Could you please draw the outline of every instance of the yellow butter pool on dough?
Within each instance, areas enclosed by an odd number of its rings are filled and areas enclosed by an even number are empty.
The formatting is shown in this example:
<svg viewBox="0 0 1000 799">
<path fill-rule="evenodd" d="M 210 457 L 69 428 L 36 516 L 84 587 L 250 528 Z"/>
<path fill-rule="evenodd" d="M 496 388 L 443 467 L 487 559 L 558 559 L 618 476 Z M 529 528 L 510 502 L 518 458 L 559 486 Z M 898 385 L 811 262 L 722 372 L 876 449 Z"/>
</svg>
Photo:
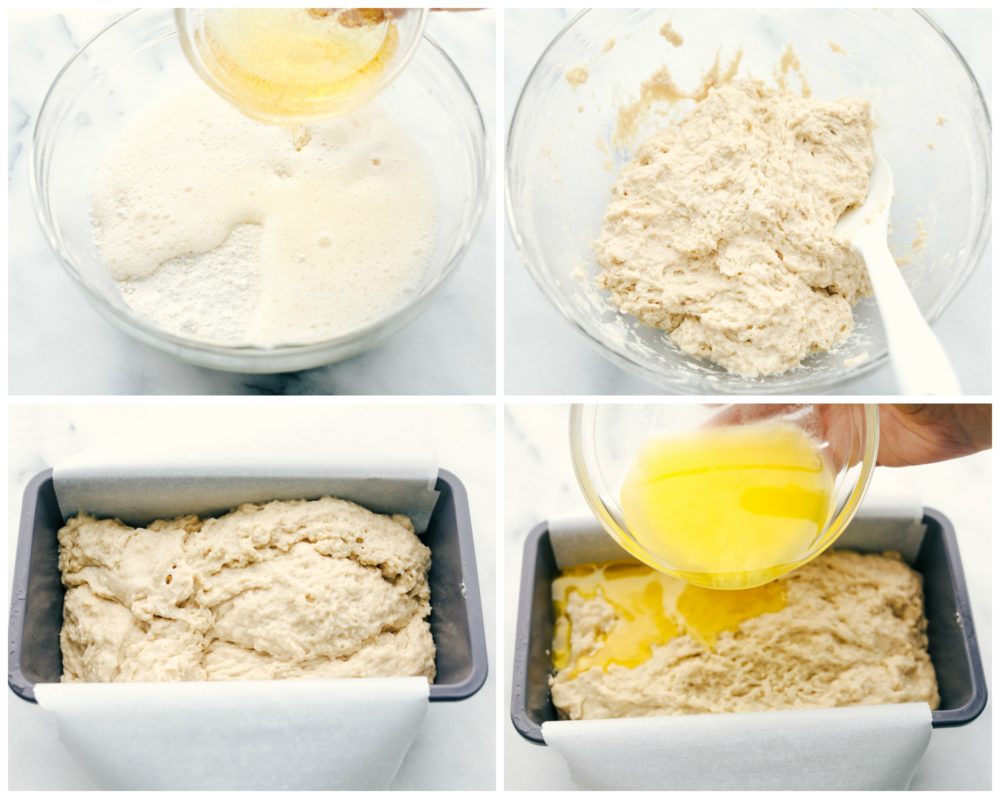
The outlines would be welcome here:
<svg viewBox="0 0 1000 799">
<path fill-rule="evenodd" d="M 824 528 L 830 510 L 833 480 L 827 460 L 807 433 L 795 425 L 776 421 L 744 426 L 708 428 L 682 435 L 652 439 L 641 448 L 626 476 L 621 493 L 623 515 L 629 531 L 643 548 L 684 578 L 699 584 L 725 588 L 751 587 L 788 572 L 804 558 Z"/>
<path fill-rule="evenodd" d="M 553 584 L 558 626 L 565 638 L 554 642 L 555 670 L 550 682 L 551 698 L 562 719 L 591 719 L 763 711 L 927 701 L 932 709 L 940 705 L 934 669 L 928 653 L 921 579 L 896 553 L 870 554 L 830 550 L 789 575 L 759 587 L 740 591 L 720 591 L 691 586 L 642 566 L 634 567 L 664 585 L 665 614 L 676 622 L 680 634 L 652 646 L 650 658 L 632 667 L 622 666 L 619 656 L 605 668 L 578 669 L 580 656 L 597 659 L 612 641 L 609 632 L 632 623 L 619 606 L 619 581 L 600 578 L 606 564 L 578 566 L 564 572 Z"/>
<path fill-rule="evenodd" d="M 690 585 L 637 562 L 622 561 L 578 566 L 564 570 L 551 586 L 556 618 L 552 651 L 553 666 L 559 671 L 567 669 L 566 676 L 571 677 L 595 668 L 605 671 L 612 666 L 634 668 L 649 660 L 655 648 L 677 637 L 687 634 L 711 649 L 723 632 L 737 630 L 741 623 L 751 618 L 783 609 L 788 604 L 785 584 L 777 582 L 751 589 L 736 591 L 712 590 Z M 572 629 L 568 605 L 573 594 L 585 600 L 601 597 L 614 611 L 615 621 L 603 635 L 587 645 L 586 651 L 574 651 Z"/>
</svg>

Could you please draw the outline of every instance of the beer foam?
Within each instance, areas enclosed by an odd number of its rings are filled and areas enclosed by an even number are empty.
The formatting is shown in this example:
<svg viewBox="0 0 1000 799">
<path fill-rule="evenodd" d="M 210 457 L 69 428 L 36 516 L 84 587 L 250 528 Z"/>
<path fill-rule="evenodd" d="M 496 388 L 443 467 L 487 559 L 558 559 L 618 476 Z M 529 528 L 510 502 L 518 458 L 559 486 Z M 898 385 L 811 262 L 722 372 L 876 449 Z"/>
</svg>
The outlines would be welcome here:
<svg viewBox="0 0 1000 799">
<path fill-rule="evenodd" d="M 301 132 L 261 125 L 243 116 L 204 86 L 195 84 L 160 102 L 129 124 L 97 169 L 90 197 L 95 245 L 133 311 L 178 336 L 234 346 L 270 346 L 310 343 L 337 336 L 386 316 L 421 288 L 428 277 L 438 221 L 436 185 L 417 145 L 385 115 L 371 107 Z"/>
</svg>

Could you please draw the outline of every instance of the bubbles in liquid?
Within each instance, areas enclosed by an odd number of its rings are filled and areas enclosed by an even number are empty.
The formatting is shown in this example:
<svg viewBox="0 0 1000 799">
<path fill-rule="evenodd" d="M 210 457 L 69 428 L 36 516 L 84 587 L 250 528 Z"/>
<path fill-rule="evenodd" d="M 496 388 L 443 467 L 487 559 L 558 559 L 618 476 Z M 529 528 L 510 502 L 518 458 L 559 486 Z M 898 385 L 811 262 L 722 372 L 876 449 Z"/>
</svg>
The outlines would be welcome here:
<svg viewBox="0 0 1000 799">
<path fill-rule="evenodd" d="M 196 308 L 238 308 L 226 343 L 250 343 L 259 346 L 309 342 L 341 334 L 377 318 L 400 301 L 423 276 L 427 265 L 412 254 L 437 236 L 437 200 L 432 178 L 406 134 L 375 110 L 358 112 L 372 120 L 356 134 L 347 120 L 315 125 L 310 146 L 294 154 L 287 130 L 255 124 L 203 87 L 183 91 L 133 122 L 102 165 L 92 191 L 95 241 L 114 279 L 136 283 L 130 304 L 142 294 L 141 314 L 172 330 L 197 339 L 218 330 L 219 314 L 195 316 Z M 244 290 L 234 279 L 249 272 L 248 263 L 259 263 L 261 295 L 242 298 L 225 293 Z M 237 236 L 229 248 L 222 245 L 241 225 L 261 225 L 264 234 L 251 242 Z M 205 134 L 199 124 L 209 112 L 217 118 L 213 134 Z M 375 153 L 385 169 L 373 177 Z M 186 293 L 158 299 L 177 286 Z M 284 169 L 290 176 L 279 181 L 275 169 Z M 180 278 L 186 269 L 194 276 L 189 282 Z"/>
</svg>

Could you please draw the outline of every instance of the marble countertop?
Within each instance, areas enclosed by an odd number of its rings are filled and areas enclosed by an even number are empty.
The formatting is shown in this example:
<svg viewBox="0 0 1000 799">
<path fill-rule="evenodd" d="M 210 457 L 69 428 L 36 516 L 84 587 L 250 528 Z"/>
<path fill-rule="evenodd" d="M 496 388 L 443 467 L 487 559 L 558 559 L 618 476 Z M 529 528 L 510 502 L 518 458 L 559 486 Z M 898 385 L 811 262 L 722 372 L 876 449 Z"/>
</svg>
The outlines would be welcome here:
<svg viewBox="0 0 1000 799">
<path fill-rule="evenodd" d="M 574 787 L 564 762 L 553 750 L 527 742 L 515 731 L 507 716 L 510 703 L 510 672 L 513 655 L 523 545 L 528 532 L 541 521 L 560 514 L 587 509 L 574 476 L 568 446 L 568 407 L 564 405 L 507 405 L 504 426 L 505 491 L 504 518 L 504 627 L 505 701 L 503 710 L 505 789 L 570 789 Z M 916 489 L 927 507 L 936 508 L 950 518 L 956 529 L 987 681 L 991 674 L 991 648 L 992 630 L 991 453 L 987 452 L 954 461 L 902 469 L 877 469 L 870 491 L 889 490 L 907 485 Z M 988 789 L 991 784 L 991 702 L 979 719 L 964 727 L 933 730 L 929 747 L 918 767 L 911 789 Z"/>
<path fill-rule="evenodd" d="M 455 473 L 464 483 L 469 495 L 488 650 L 489 675 L 483 689 L 466 701 L 433 703 L 392 787 L 399 789 L 493 789 L 495 782 L 496 694 L 495 641 L 496 620 L 495 517 L 495 410 L 493 404 L 421 406 L 397 405 L 358 406 L 301 404 L 290 415 L 287 403 L 262 405 L 256 402 L 251 405 L 163 405 L 13 406 L 10 411 L 8 481 L 8 586 L 13 573 L 21 495 L 29 479 L 38 472 L 114 435 L 141 437 L 152 426 L 197 441 L 198 429 L 232 429 L 234 436 L 251 429 L 288 430 L 291 438 L 322 426 L 328 435 L 341 434 L 369 444 L 375 453 L 424 444 L 436 453 L 438 465 Z M 70 789 L 91 787 L 88 779 L 58 740 L 56 726 L 43 710 L 8 691 L 8 723 L 11 733 L 8 752 L 8 788 L 13 789 Z"/>
<path fill-rule="evenodd" d="M 424 314 L 373 351 L 337 365 L 284 375 L 256 376 L 216 372 L 189 365 L 135 341 L 109 323 L 93 309 L 56 260 L 35 220 L 28 184 L 28 154 L 35 118 L 48 88 L 58 71 L 83 43 L 124 12 L 118 11 L 18 11 L 8 14 L 9 117 L 8 148 L 9 215 L 8 284 L 9 326 L 9 390 L 14 395 L 148 394 L 492 394 L 495 381 L 495 184 L 491 183 L 483 218 L 459 269 Z M 495 12 L 487 10 L 460 14 L 432 13 L 427 33 L 439 42 L 459 67 L 473 90 L 484 116 L 489 146 L 493 145 L 496 120 L 495 85 Z"/>
<path fill-rule="evenodd" d="M 572 395 L 661 394 L 665 390 L 611 361 L 598 346 L 566 320 L 542 293 L 520 261 L 508 228 L 505 227 L 504 263 L 505 267 L 505 392 L 509 395 Z M 991 258 L 989 249 L 964 287 L 933 327 L 948 352 L 966 394 L 988 395 L 992 392 L 990 348 L 991 336 Z M 528 74 L 547 45 L 578 10 L 572 9 L 508 10 L 504 20 L 505 51 L 504 84 L 505 131 L 509 129 L 510 119 Z M 992 93 L 990 10 L 937 9 L 928 12 L 961 51 L 977 78 L 989 104 Z M 837 388 L 842 395 L 896 394 L 898 390 L 889 365 Z"/>
</svg>

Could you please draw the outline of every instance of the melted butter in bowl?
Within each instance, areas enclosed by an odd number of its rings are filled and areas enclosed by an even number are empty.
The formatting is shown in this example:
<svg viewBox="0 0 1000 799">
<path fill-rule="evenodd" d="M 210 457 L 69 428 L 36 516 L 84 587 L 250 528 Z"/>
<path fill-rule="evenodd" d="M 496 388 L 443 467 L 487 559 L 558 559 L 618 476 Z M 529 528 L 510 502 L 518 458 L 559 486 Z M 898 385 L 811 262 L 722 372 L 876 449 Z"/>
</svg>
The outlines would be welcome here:
<svg viewBox="0 0 1000 799">
<path fill-rule="evenodd" d="M 625 477 L 621 491 L 622 514 L 634 544 L 630 551 L 636 557 L 695 584 L 713 588 L 749 588 L 772 580 L 804 563 L 827 526 L 833 503 L 834 474 L 823 450 L 803 429 L 792 423 L 769 421 L 740 426 L 708 427 L 682 434 L 652 437 L 640 447 Z"/>
</svg>

